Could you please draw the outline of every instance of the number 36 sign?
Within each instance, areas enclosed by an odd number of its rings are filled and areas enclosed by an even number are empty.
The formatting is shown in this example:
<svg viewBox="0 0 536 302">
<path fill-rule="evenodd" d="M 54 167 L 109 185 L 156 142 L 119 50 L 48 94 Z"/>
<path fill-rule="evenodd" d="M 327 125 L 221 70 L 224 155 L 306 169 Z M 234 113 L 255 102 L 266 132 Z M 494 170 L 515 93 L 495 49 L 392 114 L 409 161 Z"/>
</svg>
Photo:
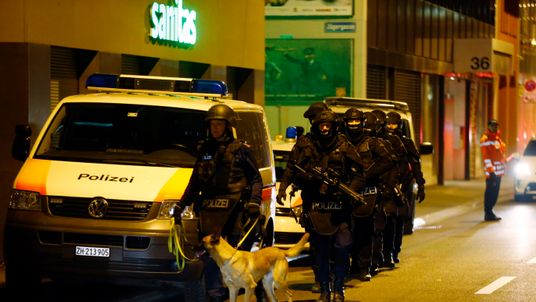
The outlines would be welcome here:
<svg viewBox="0 0 536 302">
<path fill-rule="evenodd" d="M 463 73 L 467 72 L 471 73 L 476 72 L 492 72 L 492 44 L 491 39 L 456 39 L 454 45 L 454 68 L 456 72 Z"/>
</svg>

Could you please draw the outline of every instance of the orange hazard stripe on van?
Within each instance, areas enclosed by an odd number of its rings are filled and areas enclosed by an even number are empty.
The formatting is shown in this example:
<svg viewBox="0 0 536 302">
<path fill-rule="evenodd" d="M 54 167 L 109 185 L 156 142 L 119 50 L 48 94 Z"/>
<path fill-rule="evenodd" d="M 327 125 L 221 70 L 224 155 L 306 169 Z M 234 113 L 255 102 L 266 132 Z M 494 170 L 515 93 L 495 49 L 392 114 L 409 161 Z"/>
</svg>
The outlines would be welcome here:
<svg viewBox="0 0 536 302">
<path fill-rule="evenodd" d="M 161 189 L 154 200 L 155 201 L 160 201 L 168 199 L 178 199 L 181 197 L 189 182 L 193 169 L 183 168 L 179 168 L 174 174 Z"/>
<path fill-rule="evenodd" d="M 264 187 L 262 190 L 261 197 L 263 202 L 266 202 L 271 203 L 272 192 L 275 190 L 275 186 L 271 185 L 273 186 Z"/>
<path fill-rule="evenodd" d="M 49 171 L 51 163 L 51 161 L 47 160 L 43 160 L 31 159 L 26 162 L 20 172 L 15 182 L 15 188 L 19 190 L 24 190 L 38 192 L 42 195 L 46 195 L 46 184 Z"/>
</svg>

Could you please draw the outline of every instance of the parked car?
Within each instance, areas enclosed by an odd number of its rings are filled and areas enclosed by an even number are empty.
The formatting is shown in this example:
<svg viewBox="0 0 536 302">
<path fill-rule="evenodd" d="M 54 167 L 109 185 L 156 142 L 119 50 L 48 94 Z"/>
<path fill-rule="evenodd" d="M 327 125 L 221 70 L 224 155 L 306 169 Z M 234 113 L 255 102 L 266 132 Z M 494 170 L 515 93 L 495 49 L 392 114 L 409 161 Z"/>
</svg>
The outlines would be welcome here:
<svg viewBox="0 0 536 302">
<path fill-rule="evenodd" d="M 536 200 L 536 138 L 532 138 L 528 143 L 524 150 L 522 155 L 518 157 L 518 161 L 515 166 L 514 173 L 514 201 Z"/>
<path fill-rule="evenodd" d="M 274 226 L 275 238 L 275 246 L 285 249 L 297 243 L 305 232 L 304 228 L 299 224 L 299 220 L 302 210 L 302 201 L 299 190 L 296 191 L 292 185 L 287 188 L 287 197 L 284 201 L 284 205 L 276 204 L 275 228 Z M 293 147 L 296 141 L 296 136 L 295 127 L 289 127 L 287 130 L 287 137 L 284 139 L 282 135 L 278 135 L 272 143 L 272 147 L 274 155 L 276 178 L 276 190 L 279 190 L 280 181 L 287 164 L 289 154 Z"/>
</svg>

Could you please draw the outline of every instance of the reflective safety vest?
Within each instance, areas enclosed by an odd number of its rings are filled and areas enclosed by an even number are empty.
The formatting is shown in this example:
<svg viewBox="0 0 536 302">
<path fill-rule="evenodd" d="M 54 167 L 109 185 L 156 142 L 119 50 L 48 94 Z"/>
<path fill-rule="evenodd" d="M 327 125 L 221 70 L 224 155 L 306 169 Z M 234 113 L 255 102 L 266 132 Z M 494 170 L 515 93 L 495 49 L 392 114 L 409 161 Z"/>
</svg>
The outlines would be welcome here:
<svg viewBox="0 0 536 302">
<path fill-rule="evenodd" d="M 480 140 L 480 144 L 482 156 L 485 172 L 486 178 L 489 178 L 490 174 L 494 173 L 498 176 L 504 175 L 506 166 L 505 152 L 506 146 L 497 133 L 486 131 L 482 136 Z"/>
</svg>

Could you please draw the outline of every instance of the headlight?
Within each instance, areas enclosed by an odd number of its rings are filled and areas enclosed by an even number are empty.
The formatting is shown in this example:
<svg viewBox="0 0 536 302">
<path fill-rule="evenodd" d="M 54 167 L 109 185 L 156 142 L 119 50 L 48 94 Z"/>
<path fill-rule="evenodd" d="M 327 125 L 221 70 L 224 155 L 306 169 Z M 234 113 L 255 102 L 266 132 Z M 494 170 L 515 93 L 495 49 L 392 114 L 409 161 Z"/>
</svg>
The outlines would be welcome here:
<svg viewBox="0 0 536 302">
<path fill-rule="evenodd" d="M 525 162 L 519 162 L 515 165 L 515 169 L 514 169 L 516 177 L 528 176 L 531 174 L 530 167 L 530 165 Z"/>
<path fill-rule="evenodd" d="M 161 205 L 159 213 L 157 218 L 160 219 L 169 219 L 173 217 L 175 204 L 179 202 L 179 200 L 164 200 Z M 191 219 L 195 217 L 195 215 L 193 211 L 193 208 L 188 206 L 184 210 L 181 216 L 181 218 L 186 219 Z"/>
<path fill-rule="evenodd" d="M 41 211 L 41 201 L 40 194 L 37 192 L 17 190 L 13 190 L 10 199 L 9 204 L 9 208 L 14 209 L 26 210 Z"/>
</svg>

